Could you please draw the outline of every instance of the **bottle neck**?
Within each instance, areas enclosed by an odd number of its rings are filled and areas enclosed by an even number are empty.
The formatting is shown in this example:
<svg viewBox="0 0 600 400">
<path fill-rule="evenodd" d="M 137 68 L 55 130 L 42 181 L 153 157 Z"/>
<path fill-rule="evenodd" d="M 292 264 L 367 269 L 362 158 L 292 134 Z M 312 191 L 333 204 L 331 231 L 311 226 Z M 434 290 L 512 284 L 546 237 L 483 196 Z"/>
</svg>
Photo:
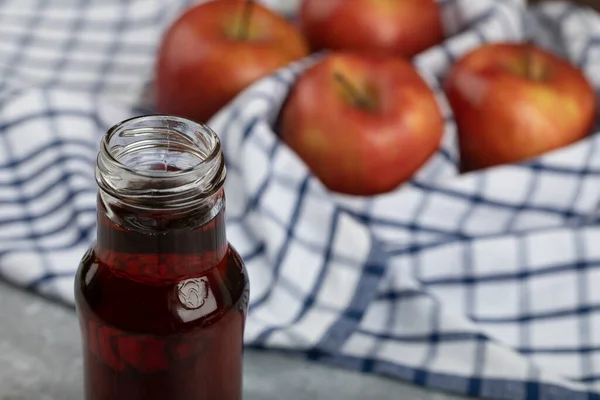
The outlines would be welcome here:
<svg viewBox="0 0 600 400">
<path fill-rule="evenodd" d="M 218 136 L 207 127 L 184 119 L 168 116 L 145 116 L 127 120 L 111 128 L 102 140 L 96 171 L 96 179 L 99 187 L 97 238 L 96 250 L 99 261 L 121 274 L 125 274 L 134 279 L 160 283 L 166 280 L 191 277 L 213 267 L 223 260 L 228 247 L 225 232 L 225 200 L 223 188 L 226 172 Z"/>
<path fill-rule="evenodd" d="M 101 193 L 98 197 L 98 218 L 96 251 L 99 261 L 118 273 L 125 274 L 134 280 L 162 282 L 187 278 L 200 274 L 218 265 L 225 257 L 228 247 L 225 224 L 225 204 L 223 192 L 221 189 L 210 201 L 212 207 L 189 216 L 182 215 L 175 218 L 165 213 L 140 213 L 106 202 L 106 196 Z"/>
</svg>

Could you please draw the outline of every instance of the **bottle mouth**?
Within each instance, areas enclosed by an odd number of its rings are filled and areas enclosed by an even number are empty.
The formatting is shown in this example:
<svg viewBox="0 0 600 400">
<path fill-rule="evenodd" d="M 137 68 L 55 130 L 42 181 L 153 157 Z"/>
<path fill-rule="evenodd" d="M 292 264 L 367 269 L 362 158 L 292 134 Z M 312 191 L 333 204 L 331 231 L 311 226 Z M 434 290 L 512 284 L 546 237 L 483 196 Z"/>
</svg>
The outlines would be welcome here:
<svg viewBox="0 0 600 400">
<path fill-rule="evenodd" d="M 100 190 L 128 205 L 149 209 L 178 209 L 193 205 L 204 198 L 210 197 L 222 187 L 226 174 L 224 159 L 219 138 L 208 126 L 179 117 L 164 115 L 147 115 L 128 119 L 111 127 L 102 139 L 97 161 L 96 180 Z"/>
</svg>

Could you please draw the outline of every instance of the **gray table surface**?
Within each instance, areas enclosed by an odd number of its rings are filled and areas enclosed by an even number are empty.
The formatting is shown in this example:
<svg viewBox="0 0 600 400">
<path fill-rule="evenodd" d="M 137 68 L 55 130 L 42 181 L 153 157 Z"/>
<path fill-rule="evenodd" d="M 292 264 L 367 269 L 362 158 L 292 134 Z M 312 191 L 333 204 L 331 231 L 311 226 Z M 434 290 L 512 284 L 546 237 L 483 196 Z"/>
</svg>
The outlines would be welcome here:
<svg viewBox="0 0 600 400">
<path fill-rule="evenodd" d="M 82 400 L 82 365 L 78 326 L 73 310 L 11 286 L 0 281 L 0 400 Z M 427 391 L 393 380 L 377 376 L 360 374 L 337 368 L 333 368 L 267 352 L 247 351 L 245 357 L 244 400 L 334 400 L 338 399 L 351 400 L 375 399 L 380 400 L 459 400 L 457 397 Z"/>
</svg>

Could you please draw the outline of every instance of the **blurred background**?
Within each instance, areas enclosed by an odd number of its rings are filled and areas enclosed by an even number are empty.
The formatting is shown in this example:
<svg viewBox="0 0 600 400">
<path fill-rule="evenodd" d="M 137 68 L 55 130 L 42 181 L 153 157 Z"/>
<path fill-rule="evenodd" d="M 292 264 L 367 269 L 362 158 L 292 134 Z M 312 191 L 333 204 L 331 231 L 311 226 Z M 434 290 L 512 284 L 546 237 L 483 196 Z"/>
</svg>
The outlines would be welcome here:
<svg viewBox="0 0 600 400">
<path fill-rule="evenodd" d="M 600 305 L 598 301 L 600 169 L 597 90 L 600 85 L 600 59 L 594 45 L 600 42 L 600 16 L 583 5 L 600 10 L 600 0 L 552 1 L 532 17 L 555 24 L 536 24 L 534 43 L 524 42 L 520 0 L 413 0 L 405 10 L 393 2 L 358 0 L 266 0 L 257 3 L 225 0 L 224 8 L 202 8 L 203 2 L 171 0 L 74 2 L 17 0 L 0 3 L 0 112 L 0 400 L 83 400 L 83 366 L 81 337 L 74 308 L 73 283 L 76 266 L 96 236 L 96 184 L 93 177 L 100 135 L 117 122 L 134 115 L 158 112 L 182 116 L 210 125 L 221 136 L 228 169 L 228 236 L 246 262 L 252 285 L 244 361 L 244 400 L 365 399 L 456 400 L 460 399 L 559 400 L 600 399 Z M 360 4 L 324 21 L 347 4 Z M 307 11 L 302 19 L 296 12 L 304 2 Z M 545 0 L 530 0 L 537 7 Z"/>
</svg>

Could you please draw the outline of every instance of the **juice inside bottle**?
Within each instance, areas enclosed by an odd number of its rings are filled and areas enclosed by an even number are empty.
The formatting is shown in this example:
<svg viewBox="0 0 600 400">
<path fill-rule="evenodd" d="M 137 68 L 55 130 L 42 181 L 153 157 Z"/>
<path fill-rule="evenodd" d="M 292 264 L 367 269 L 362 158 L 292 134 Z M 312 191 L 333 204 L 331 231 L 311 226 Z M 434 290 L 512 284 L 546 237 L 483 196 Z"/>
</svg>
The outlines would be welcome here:
<svg viewBox="0 0 600 400">
<path fill-rule="evenodd" d="M 128 187 L 137 197 L 128 193 L 119 198 L 112 189 L 103 190 L 102 185 L 110 185 L 99 179 L 98 224 L 97 242 L 84 256 L 77 274 L 75 286 L 76 304 L 83 338 L 85 390 L 85 400 L 239 400 L 242 396 L 242 359 L 243 335 L 248 299 L 248 279 L 242 260 L 226 240 L 224 194 L 220 186 L 211 191 L 189 185 L 180 197 L 168 191 L 186 181 L 181 175 L 190 170 L 174 165 L 164 169 L 165 179 L 149 174 L 127 184 L 117 183 L 118 191 Z M 122 173 L 126 178 L 131 171 Z"/>
</svg>

